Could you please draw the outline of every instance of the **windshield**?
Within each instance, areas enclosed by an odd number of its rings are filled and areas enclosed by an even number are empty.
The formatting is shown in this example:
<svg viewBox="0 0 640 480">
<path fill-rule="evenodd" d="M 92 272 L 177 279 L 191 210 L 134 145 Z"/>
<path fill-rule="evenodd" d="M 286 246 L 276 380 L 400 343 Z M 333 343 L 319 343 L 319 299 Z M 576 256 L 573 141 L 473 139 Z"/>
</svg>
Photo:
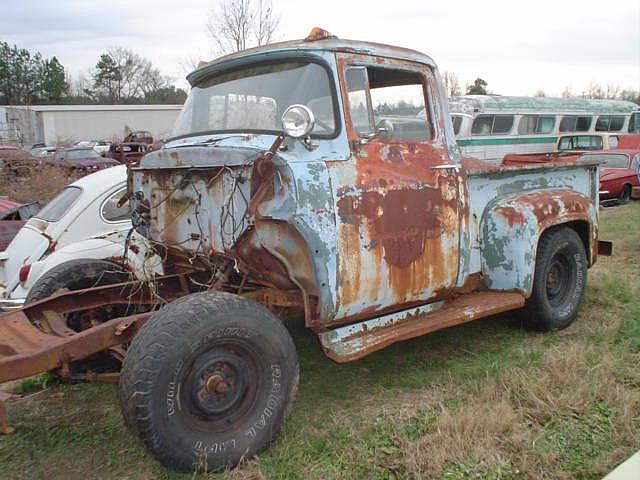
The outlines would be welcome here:
<svg viewBox="0 0 640 480">
<path fill-rule="evenodd" d="M 287 62 L 255 66 L 229 72 L 223 72 L 202 81 L 193 87 L 177 120 L 172 134 L 172 138 L 198 134 L 224 132 L 249 132 L 253 131 L 278 134 L 282 132 L 281 117 L 285 109 L 294 104 L 304 104 L 312 110 L 316 120 L 312 135 L 321 136 L 333 136 L 335 131 L 334 106 L 330 81 L 326 70 L 318 64 L 306 62 Z"/>
<path fill-rule="evenodd" d="M 98 153 L 91 149 L 81 150 L 67 150 L 66 155 L 67 159 L 76 159 L 97 158 L 102 158 Z"/>
<path fill-rule="evenodd" d="M 627 168 L 629 163 L 629 158 L 624 154 L 606 154 L 594 154 L 582 155 L 581 158 L 588 160 L 597 160 L 603 162 L 606 168 Z"/>
</svg>

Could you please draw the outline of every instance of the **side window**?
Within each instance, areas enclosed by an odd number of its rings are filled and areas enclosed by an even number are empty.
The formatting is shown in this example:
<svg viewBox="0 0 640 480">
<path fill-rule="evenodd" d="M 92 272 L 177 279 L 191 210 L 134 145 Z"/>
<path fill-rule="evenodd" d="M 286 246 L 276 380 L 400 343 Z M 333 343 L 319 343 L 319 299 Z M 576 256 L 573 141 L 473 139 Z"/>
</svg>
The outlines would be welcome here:
<svg viewBox="0 0 640 480">
<path fill-rule="evenodd" d="M 514 120 L 514 115 L 493 115 L 483 114 L 477 116 L 474 120 L 472 127 L 472 135 L 495 135 L 506 134 L 510 132 L 513 126 Z"/>
<path fill-rule="evenodd" d="M 367 69 L 364 67 L 350 67 L 345 72 L 348 95 L 350 114 L 353 126 L 358 136 L 365 136 L 373 132 L 373 128 L 369 103 L 367 93 Z"/>
<path fill-rule="evenodd" d="M 126 187 L 120 190 L 119 190 L 106 199 L 103 203 L 101 209 L 101 215 L 106 222 L 120 222 L 130 219 L 130 206 L 128 201 L 124 201 L 122 205 L 117 206 L 121 199 L 126 195 L 127 192 Z"/>
<path fill-rule="evenodd" d="M 68 186 L 53 199 L 35 215 L 35 217 L 52 222 L 55 222 L 59 220 L 68 212 L 78 199 L 82 192 L 81 188 L 73 186 Z"/>
<path fill-rule="evenodd" d="M 520 120 L 518 127 L 518 134 L 544 134 L 551 133 L 555 124 L 555 116 L 543 115 L 523 115 Z"/>
<path fill-rule="evenodd" d="M 623 116 L 611 116 L 611 118 L 609 126 L 609 131 L 621 131 L 623 127 L 625 117 Z"/>
<path fill-rule="evenodd" d="M 585 131 L 589 131 L 591 127 L 592 121 L 592 117 L 588 116 L 578 116 L 577 118 L 576 127 L 576 131 L 584 132 Z"/>
<path fill-rule="evenodd" d="M 349 67 L 346 71 L 346 77 L 352 123 L 358 135 L 365 135 L 381 128 L 386 129 L 386 134 L 377 136 L 382 141 L 424 142 L 433 138 L 430 109 L 426 107 L 423 78 L 420 73 L 407 70 L 400 70 L 375 66 Z"/>
<path fill-rule="evenodd" d="M 629 120 L 628 128 L 628 132 L 631 133 L 640 133 L 640 113 L 632 113 Z"/>
<path fill-rule="evenodd" d="M 559 128 L 559 132 L 571 132 L 576 131 L 580 132 L 589 131 L 591 126 L 592 118 L 589 116 L 574 116 L 568 115 L 562 117 Z"/>
<path fill-rule="evenodd" d="M 460 130 L 462 121 L 462 117 L 457 115 L 451 117 L 453 125 L 454 133 L 456 135 L 458 135 Z"/>
<path fill-rule="evenodd" d="M 611 118 L 610 116 L 606 115 L 602 115 L 598 117 L 595 128 L 595 131 L 608 131 Z"/>
<path fill-rule="evenodd" d="M 617 136 L 613 136 L 609 137 L 609 148 L 611 148 L 612 149 L 617 147 L 619 142 Z"/>
</svg>

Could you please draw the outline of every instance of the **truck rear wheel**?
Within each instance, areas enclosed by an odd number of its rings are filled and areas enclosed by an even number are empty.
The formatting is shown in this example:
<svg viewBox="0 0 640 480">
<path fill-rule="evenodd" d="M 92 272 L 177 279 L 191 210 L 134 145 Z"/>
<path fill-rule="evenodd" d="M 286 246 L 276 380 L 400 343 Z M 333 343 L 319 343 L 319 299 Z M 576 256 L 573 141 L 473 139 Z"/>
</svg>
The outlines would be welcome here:
<svg viewBox="0 0 640 480">
<path fill-rule="evenodd" d="M 184 471 L 230 468 L 251 457 L 270 444 L 279 431 L 294 401 L 299 379 L 297 354 L 291 336 L 278 318 L 259 304 L 232 294 L 221 292 L 204 292 L 186 296 L 167 305 L 146 322 L 132 342 L 126 356 L 120 378 L 119 398 L 126 424 L 141 440 L 154 457 L 163 464 Z"/>
<path fill-rule="evenodd" d="M 525 325 L 529 328 L 544 331 L 564 329 L 570 325 L 576 317 L 584 295 L 587 277 L 587 262 L 585 250 L 582 241 L 575 231 L 568 227 L 555 227 L 543 233 L 539 241 L 536 258 L 535 271 L 532 296 L 527 300 Z"/>
</svg>

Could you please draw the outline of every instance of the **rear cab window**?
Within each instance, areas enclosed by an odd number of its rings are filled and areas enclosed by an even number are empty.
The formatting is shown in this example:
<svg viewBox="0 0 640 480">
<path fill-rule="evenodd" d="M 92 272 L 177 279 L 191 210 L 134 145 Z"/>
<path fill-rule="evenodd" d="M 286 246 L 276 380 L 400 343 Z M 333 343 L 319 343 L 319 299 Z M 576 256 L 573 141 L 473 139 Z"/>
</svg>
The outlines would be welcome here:
<svg viewBox="0 0 640 480">
<path fill-rule="evenodd" d="M 51 222 L 59 221 L 71 208 L 76 202 L 82 193 L 82 189 L 80 187 L 72 186 L 68 186 L 61 192 L 42 209 L 34 217 Z"/>
<path fill-rule="evenodd" d="M 575 136 L 567 136 L 561 137 L 558 146 L 558 151 L 580 149 L 583 150 L 601 150 L 603 147 L 603 141 L 602 137 L 594 135 L 579 135 Z"/>
</svg>

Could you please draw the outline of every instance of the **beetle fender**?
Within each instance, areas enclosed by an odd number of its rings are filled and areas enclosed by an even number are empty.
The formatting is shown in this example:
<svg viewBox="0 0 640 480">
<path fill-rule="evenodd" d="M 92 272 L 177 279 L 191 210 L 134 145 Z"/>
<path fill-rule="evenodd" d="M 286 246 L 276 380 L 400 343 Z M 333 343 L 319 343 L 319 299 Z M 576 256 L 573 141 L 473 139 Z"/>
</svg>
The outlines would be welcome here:
<svg viewBox="0 0 640 480">
<path fill-rule="evenodd" d="M 539 240 L 544 231 L 556 225 L 567 224 L 576 230 L 583 240 L 591 266 L 595 262 L 597 253 L 597 209 L 592 199 L 578 192 L 564 189 L 546 189 L 533 192 L 499 197 L 490 202 L 484 211 L 480 226 L 480 238 L 482 271 L 486 284 L 490 289 L 499 290 L 521 291 L 528 298 L 531 294 L 535 270 L 536 251 Z"/>
</svg>

